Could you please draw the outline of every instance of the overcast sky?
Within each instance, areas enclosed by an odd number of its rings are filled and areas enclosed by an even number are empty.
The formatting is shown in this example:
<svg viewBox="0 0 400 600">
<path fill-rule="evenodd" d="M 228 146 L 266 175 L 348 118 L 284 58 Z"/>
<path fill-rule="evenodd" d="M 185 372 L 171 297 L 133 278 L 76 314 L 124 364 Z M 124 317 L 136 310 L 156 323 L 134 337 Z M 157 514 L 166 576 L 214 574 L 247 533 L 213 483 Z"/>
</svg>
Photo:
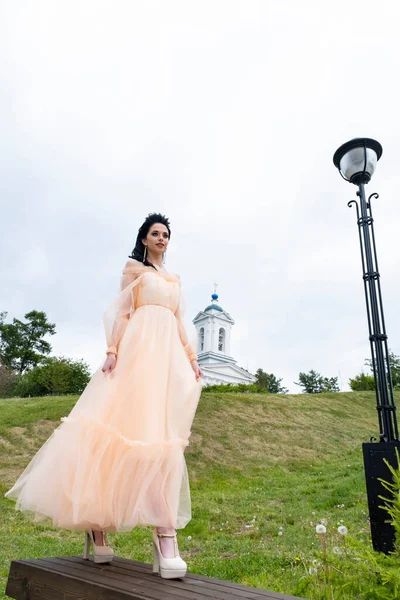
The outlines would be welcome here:
<svg viewBox="0 0 400 600">
<path fill-rule="evenodd" d="M 398 1 L 198 0 L 30 0 L 0 0 L 0 98 L 1 288 L 0 309 L 21 320 L 29 310 L 43 310 L 58 332 L 50 340 L 54 354 L 84 359 L 94 372 L 104 361 L 103 311 L 118 291 L 121 271 L 134 246 L 138 229 L 149 212 L 161 212 L 170 218 L 172 233 L 165 266 L 181 274 L 190 319 L 208 305 L 216 279 L 221 306 L 233 317 L 232 353 L 239 365 L 254 373 L 259 367 L 276 374 L 293 393 L 299 372 L 313 369 L 327 376 L 338 376 L 342 391 L 348 389 L 348 378 L 361 371 L 369 348 L 356 215 L 347 205 L 357 189 L 340 178 L 331 161 L 336 147 L 356 136 L 376 137 L 383 145 L 383 155 L 367 191 L 381 194 L 373 207 L 389 346 L 400 355 L 398 212 L 400 199 L 400 68 L 399 5 Z"/>
</svg>

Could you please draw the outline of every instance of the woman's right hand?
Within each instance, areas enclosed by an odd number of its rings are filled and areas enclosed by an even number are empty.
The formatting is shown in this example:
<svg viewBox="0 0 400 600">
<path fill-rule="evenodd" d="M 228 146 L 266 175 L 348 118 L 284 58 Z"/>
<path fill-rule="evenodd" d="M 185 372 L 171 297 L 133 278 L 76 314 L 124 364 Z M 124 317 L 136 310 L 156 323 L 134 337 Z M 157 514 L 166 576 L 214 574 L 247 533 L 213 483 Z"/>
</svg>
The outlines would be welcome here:
<svg viewBox="0 0 400 600">
<path fill-rule="evenodd" d="M 110 352 L 107 356 L 106 360 L 102 368 L 102 371 L 106 373 L 111 373 L 115 367 L 117 362 L 116 355 Z"/>
</svg>

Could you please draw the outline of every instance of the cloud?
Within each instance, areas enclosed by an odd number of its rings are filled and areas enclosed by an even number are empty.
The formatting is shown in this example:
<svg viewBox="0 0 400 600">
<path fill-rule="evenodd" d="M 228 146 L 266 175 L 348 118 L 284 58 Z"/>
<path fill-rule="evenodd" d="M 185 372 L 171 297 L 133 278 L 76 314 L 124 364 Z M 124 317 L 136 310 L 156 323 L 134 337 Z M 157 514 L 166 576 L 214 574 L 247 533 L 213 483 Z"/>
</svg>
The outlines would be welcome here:
<svg viewBox="0 0 400 600">
<path fill-rule="evenodd" d="M 355 213 L 346 206 L 357 190 L 340 179 L 331 161 L 334 150 L 347 139 L 360 135 L 377 137 L 385 150 L 370 188 L 381 195 L 373 206 L 390 346 L 400 354 L 400 327 L 397 323 L 397 215 L 400 180 L 397 173 L 399 128 L 399 85 L 393 74 L 399 69 L 398 6 L 396 2 L 375 3 L 253 2 L 57 2 L 43 1 L 3 5 L 0 35 L 2 51 L 0 117 L 3 135 L 0 147 L 2 213 L 1 236 L 2 309 L 19 318 L 32 309 L 45 310 L 58 329 L 53 351 L 86 359 L 94 370 L 104 355 L 102 313 L 118 288 L 121 269 L 134 245 L 139 226 L 148 213 L 157 210 L 170 216 L 172 229 L 167 266 L 181 274 L 187 296 L 188 312 L 194 316 L 207 305 L 216 279 L 221 304 L 235 318 L 231 348 L 238 363 L 253 372 L 259 367 L 277 374 L 293 392 L 299 371 L 314 368 L 329 376 L 339 375 L 345 390 L 348 379 L 360 370 L 369 349 Z"/>
</svg>

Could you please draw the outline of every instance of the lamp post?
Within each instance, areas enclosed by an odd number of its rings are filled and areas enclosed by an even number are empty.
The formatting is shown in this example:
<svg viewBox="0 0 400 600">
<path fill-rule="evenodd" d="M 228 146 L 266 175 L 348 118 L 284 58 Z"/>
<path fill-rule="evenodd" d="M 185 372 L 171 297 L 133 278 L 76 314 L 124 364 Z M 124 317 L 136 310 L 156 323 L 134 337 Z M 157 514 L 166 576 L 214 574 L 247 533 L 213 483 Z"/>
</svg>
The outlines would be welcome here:
<svg viewBox="0 0 400 600">
<path fill-rule="evenodd" d="M 344 179 L 358 186 L 357 195 L 359 199 L 350 201 L 347 206 L 355 205 L 357 216 L 369 335 L 379 426 L 379 444 L 373 436 L 368 443 L 363 443 L 363 453 L 370 521 L 372 542 L 375 550 L 388 553 L 394 549 L 395 533 L 393 526 L 387 522 L 389 515 L 382 507 L 383 501 L 379 496 L 388 494 L 378 478 L 392 482 L 392 475 L 384 461 L 384 457 L 392 467 L 397 467 L 395 448 L 399 445 L 399 438 L 391 372 L 379 274 L 371 204 L 371 199 L 379 197 L 375 192 L 366 199 L 365 186 L 370 181 L 383 150 L 379 142 L 368 138 L 355 138 L 344 144 L 334 153 L 333 162 Z"/>
</svg>

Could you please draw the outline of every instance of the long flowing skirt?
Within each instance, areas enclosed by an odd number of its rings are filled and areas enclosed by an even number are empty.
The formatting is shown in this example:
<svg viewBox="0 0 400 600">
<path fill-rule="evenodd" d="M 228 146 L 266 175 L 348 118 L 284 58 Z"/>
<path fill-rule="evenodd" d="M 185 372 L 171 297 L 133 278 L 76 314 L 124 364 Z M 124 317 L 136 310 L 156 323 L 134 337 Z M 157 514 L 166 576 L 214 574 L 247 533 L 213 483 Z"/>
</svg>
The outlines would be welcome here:
<svg viewBox="0 0 400 600">
<path fill-rule="evenodd" d="M 173 312 L 164 306 L 144 305 L 136 309 L 121 340 L 116 368 L 110 373 L 102 373 L 102 362 L 68 416 L 62 418 L 59 425 L 36 454 L 13 486 L 4 496 L 16 500 L 16 509 L 27 513 L 37 522 L 50 518 L 55 526 L 73 530 L 100 529 L 107 531 L 127 531 L 136 526 L 156 525 L 183 528 L 191 518 L 191 505 L 189 481 L 184 451 L 189 442 L 192 424 L 201 392 L 201 379 L 197 381 L 181 342 Z"/>
</svg>

